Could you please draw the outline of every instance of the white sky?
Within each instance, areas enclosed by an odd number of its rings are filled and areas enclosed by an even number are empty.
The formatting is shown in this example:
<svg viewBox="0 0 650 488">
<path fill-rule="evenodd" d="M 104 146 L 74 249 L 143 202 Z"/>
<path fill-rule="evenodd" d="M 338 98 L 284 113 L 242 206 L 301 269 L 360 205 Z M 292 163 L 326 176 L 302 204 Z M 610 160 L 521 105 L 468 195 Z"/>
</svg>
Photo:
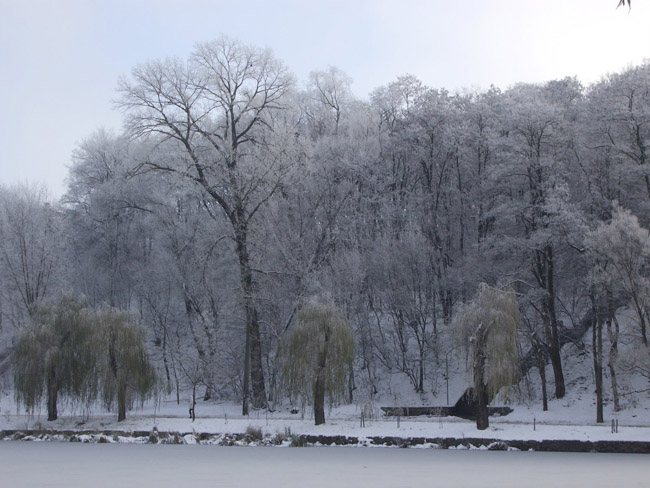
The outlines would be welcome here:
<svg viewBox="0 0 650 488">
<path fill-rule="evenodd" d="M 353 90 L 360 97 L 408 72 L 430 86 L 448 89 L 506 87 L 517 82 L 537 82 L 574 75 L 586 83 L 650 57 L 650 6 L 646 0 L 634 0 L 632 9 L 616 8 L 617 0 L 319 0 L 61 0 L 0 0 L 0 185 L 29 181 L 46 183 L 54 197 L 64 193 L 66 169 L 73 147 L 101 126 L 119 131 L 121 116 L 111 108 L 117 79 L 137 63 L 169 56 L 186 57 L 196 42 L 212 40 L 223 33 L 249 44 L 271 47 L 302 82 L 310 71 L 336 65 L 354 79 Z"/>
</svg>

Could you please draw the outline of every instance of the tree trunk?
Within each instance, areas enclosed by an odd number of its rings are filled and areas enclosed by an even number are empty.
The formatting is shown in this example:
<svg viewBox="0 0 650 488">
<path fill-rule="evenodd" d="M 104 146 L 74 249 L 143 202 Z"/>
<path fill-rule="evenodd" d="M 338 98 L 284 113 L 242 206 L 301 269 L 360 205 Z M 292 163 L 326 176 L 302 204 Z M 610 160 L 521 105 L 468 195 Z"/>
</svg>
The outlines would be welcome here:
<svg viewBox="0 0 650 488">
<path fill-rule="evenodd" d="M 313 391 L 314 397 L 314 407 L 315 425 L 320 425 L 325 423 L 325 393 L 324 382 L 319 373 L 314 383 Z"/>
<path fill-rule="evenodd" d="M 251 372 L 252 396 L 252 403 L 255 408 L 267 408 L 267 398 L 264 377 L 260 328 L 258 318 L 257 311 L 251 304 L 251 310 L 253 317 L 251 321 L 250 348 Z"/>
<path fill-rule="evenodd" d="M 118 416 L 118 422 L 122 421 L 126 419 L 126 384 L 122 381 L 118 382 L 117 394 Z"/>
<path fill-rule="evenodd" d="M 330 330 L 328 326 L 325 330 L 323 347 L 319 352 L 316 375 L 313 388 L 314 400 L 314 407 L 315 425 L 320 425 L 325 423 L 325 379 L 324 377 L 327 360 L 330 335 Z"/>
<path fill-rule="evenodd" d="M 58 386 L 55 372 L 52 368 L 49 373 L 47 383 L 47 394 L 48 392 L 47 401 L 48 421 L 52 421 L 57 420 L 58 416 L 57 406 L 58 394 Z"/>
<path fill-rule="evenodd" d="M 541 346 L 538 346 L 538 367 L 540 378 L 542 390 L 543 411 L 548 411 L 548 397 L 546 379 L 546 372 L 545 370 L 546 364 L 544 351 Z"/>
<path fill-rule="evenodd" d="M 420 346 L 419 363 L 419 371 L 418 388 L 418 392 L 423 394 L 424 390 L 424 352 L 423 345 Z"/>
<path fill-rule="evenodd" d="M 245 332 L 244 364 L 244 368 L 242 390 L 243 399 L 242 406 L 242 416 L 249 416 L 250 384 L 250 331 L 247 325 Z"/>
<path fill-rule="evenodd" d="M 487 329 L 481 324 L 478 328 L 475 336 L 473 369 L 474 385 L 474 393 L 476 397 L 476 421 L 478 430 L 484 430 L 488 428 L 489 424 L 488 401 L 488 395 L 485 383 L 485 369 L 486 357 L 487 335 Z"/>
<path fill-rule="evenodd" d="M 633 300 L 639 321 L 639 325 L 641 333 L 642 341 L 644 345 L 648 345 L 646 321 L 645 312 L 644 308 L 641 306 L 640 301 L 636 293 L 632 293 Z"/>
<path fill-rule="evenodd" d="M 555 308 L 555 295 L 553 246 L 549 244 L 545 246 L 546 274 L 546 284 L 547 290 L 546 307 L 547 319 L 550 326 L 550 335 L 549 354 L 554 373 L 555 389 L 555 396 L 559 399 L 565 396 L 566 391 L 560 352 L 561 348 L 558 323 Z"/>
<path fill-rule="evenodd" d="M 235 232 L 236 242 L 236 251 L 239 259 L 241 284 L 243 293 L 246 318 L 246 350 L 244 356 L 243 402 L 242 409 L 243 415 L 248 415 L 249 383 L 249 377 L 252 388 L 251 400 L 254 408 L 267 408 L 267 403 L 263 367 L 260 330 L 258 316 L 254 301 L 255 288 L 250 263 L 247 246 L 247 227 L 241 223 L 237 227 Z M 243 216 L 239 217 L 243 220 Z"/>
<path fill-rule="evenodd" d="M 615 370 L 618 356 L 618 347 L 619 325 L 610 308 L 610 314 L 607 321 L 607 326 L 608 338 L 610 342 L 610 346 L 608 358 L 608 368 L 610 373 L 612 393 L 614 404 L 614 411 L 620 411 L 620 402 L 617 383 L 616 368 Z M 612 323 L 614 323 L 614 327 L 612 327 Z"/>
<path fill-rule="evenodd" d="M 596 314 L 596 320 L 592 329 L 592 349 L 593 353 L 594 369 L 596 392 L 596 423 L 604 423 L 603 412 L 603 396 L 602 385 L 603 381 L 602 360 L 602 312 L 599 307 Z M 595 302 L 595 307 L 600 306 Z"/>
</svg>

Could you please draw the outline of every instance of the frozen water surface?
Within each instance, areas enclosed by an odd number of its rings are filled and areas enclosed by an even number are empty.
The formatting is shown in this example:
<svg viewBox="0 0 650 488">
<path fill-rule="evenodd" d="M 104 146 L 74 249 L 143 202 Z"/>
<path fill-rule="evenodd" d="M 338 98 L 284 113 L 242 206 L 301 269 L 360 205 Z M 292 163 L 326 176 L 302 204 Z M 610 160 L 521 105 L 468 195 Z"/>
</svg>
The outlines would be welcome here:
<svg viewBox="0 0 650 488">
<path fill-rule="evenodd" d="M 3 487 L 185 487 L 194 486 L 227 487 L 262 486 L 288 488 L 295 487 L 436 487 L 543 487 L 548 488 L 573 487 L 647 487 L 650 476 L 650 458 L 644 455 L 473 451 L 452 451 L 427 449 L 351 448 L 334 447 L 296 448 L 195 446 L 18 442 L 0 442 L 0 469 Z"/>
</svg>

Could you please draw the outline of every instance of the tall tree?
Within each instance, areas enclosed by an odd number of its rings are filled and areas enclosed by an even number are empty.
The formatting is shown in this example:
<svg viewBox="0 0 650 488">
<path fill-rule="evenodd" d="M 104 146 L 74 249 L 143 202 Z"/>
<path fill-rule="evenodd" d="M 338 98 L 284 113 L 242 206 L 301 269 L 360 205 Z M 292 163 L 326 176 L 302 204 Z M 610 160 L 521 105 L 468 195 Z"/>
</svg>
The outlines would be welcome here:
<svg viewBox="0 0 650 488">
<path fill-rule="evenodd" d="M 252 402 L 255 407 L 265 407 L 266 400 L 259 317 L 255 301 L 256 283 L 251 264 L 249 237 L 254 218 L 280 187 L 288 166 L 280 143 L 272 150 L 271 129 L 273 125 L 273 113 L 283 107 L 283 98 L 291 85 L 291 79 L 283 65 L 267 50 L 256 49 L 224 37 L 217 41 L 198 45 L 186 64 L 178 60 L 158 61 L 136 67 L 132 73 L 132 81 L 124 79 L 120 82 L 121 105 L 127 112 L 127 124 L 131 134 L 138 136 L 153 135 L 160 139 L 160 148 L 165 154 L 152 155 L 141 168 L 171 173 L 192 183 L 215 209 L 214 218 L 226 218 L 230 225 L 236 255 L 239 262 L 240 283 L 246 321 L 242 412 L 247 415 L 249 400 L 249 379 L 252 380 Z"/>
<path fill-rule="evenodd" d="M 575 79 L 568 78 L 540 86 L 534 85 L 518 85 L 505 94 L 501 111 L 504 138 L 499 173 L 501 181 L 502 205 L 499 213 L 509 221 L 511 227 L 503 226 L 501 232 L 508 232 L 515 252 L 520 254 L 522 267 L 529 270 L 531 283 L 527 283 L 525 269 L 517 270 L 521 280 L 532 286 L 529 290 L 530 305 L 539 315 L 544 326 L 545 340 L 553 369 L 555 385 L 555 396 L 560 399 L 565 395 L 566 389 L 560 351 L 562 342 L 560 338 L 562 324 L 560 302 L 563 257 L 568 266 L 575 266 L 576 259 L 568 259 L 569 252 L 576 252 L 566 243 L 571 241 L 571 233 L 579 224 L 578 213 L 572 207 L 566 179 L 574 156 L 575 140 L 573 126 L 582 89 Z M 511 265 L 517 263 L 510 256 L 508 260 Z"/>
</svg>

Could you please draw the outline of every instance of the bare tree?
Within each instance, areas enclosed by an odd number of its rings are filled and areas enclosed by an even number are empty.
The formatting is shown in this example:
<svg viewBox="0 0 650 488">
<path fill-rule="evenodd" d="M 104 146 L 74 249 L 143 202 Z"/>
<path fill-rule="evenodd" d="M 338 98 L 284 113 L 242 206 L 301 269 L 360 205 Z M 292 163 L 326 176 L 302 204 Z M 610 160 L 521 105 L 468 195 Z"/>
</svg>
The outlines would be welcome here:
<svg viewBox="0 0 650 488">
<path fill-rule="evenodd" d="M 187 64 L 177 60 L 157 61 L 136 67 L 132 73 L 133 81 L 121 80 L 119 88 L 121 95 L 119 105 L 127 111 L 127 126 L 134 136 L 154 135 L 158 137 L 164 154 L 149 158 L 143 165 L 143 169 L 172 173 L 193 183 L 215 211 L 213 218 L 225 217 L 230 224 L 236 255 L 239 261 L 240 283 L 246 321 L 242 412 L 248 414 L 249 390 L 249 377 L 252 382 L 252 402 L 255 407 L 266 407 L 266 397 L 261 348 L 260 326 L 255 301 L 256 285 L 251 264 L 249 237 L 253 219 L 279 188 L 287 169 L 283 154 L 273 156 L 270 139 L 273 113 L 283 107 L 282 100 L 291 85 L 291 79 L 283 65 L 269 51 L 250 47 L 222 36 L 218 41 L 198 45 Z"/>
<path fill-rule="evenodd" d="M 19 186 L 12 188 L 0 188 L 0 275 L 6 284 L 5 290 L 11 290 L 18 301 L 17 306 L 23 311 L 23 315 L 28 314 L 35 304 L 48 296 L 54 282 L 58 276 L 57 272 L 61 254 L 57 248 L 59 244 L 60 220 L 56 211 L 49 203 L 46 190 L 42 187 L 26 186 Z M 14 302 L 13 298 L 7 296 L 3 302 Z"/>
</svg>

